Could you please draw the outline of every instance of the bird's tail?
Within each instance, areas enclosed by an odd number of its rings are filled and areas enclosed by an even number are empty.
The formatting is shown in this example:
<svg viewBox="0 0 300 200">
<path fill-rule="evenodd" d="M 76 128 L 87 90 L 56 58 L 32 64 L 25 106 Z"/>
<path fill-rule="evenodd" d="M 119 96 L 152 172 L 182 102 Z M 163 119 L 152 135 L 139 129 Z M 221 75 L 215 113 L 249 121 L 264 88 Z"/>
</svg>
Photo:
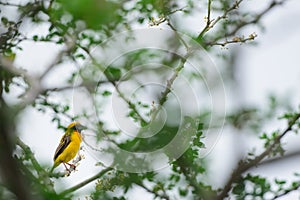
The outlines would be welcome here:
<svg viewBox="0 0 300 200">
<path fill-rule="evenodd" d="M 49 172 L 50 174 L 54 171 L 53 170 L 58 166 L 55 162 Z"/>
</svg>

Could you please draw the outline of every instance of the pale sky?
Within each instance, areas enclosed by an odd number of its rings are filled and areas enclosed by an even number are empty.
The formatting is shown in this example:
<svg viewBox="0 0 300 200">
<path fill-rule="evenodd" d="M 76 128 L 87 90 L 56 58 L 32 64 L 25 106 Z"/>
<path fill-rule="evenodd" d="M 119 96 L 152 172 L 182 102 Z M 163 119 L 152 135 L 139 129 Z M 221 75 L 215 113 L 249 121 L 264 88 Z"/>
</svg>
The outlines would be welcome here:
<svg viewBox="0 0 300 200">
<path fill-rule="evenodd" d="M 242 81 L 243 85 L 239 86 L 242 91 L 241 101 L 250 104 L 257 104 L 263 107 L 262 102 L 266 102 L 268 94 L 273 93 L 280 96 L 287 95 L 296 107 L 299 103 L 300 68 L 299 65 L 300 28 L 299 24 L 300 14 L 300 1 L 290 0 L 284 6 L 276 8 L 267 15 L 263 21 L 267 31 L 262 33 L 258 30 L 252 30 L 258 34 L 257 42 L 258 46 L 250 46 L 246 44 L 240 45 L 236 45 L 240 52 L 239 57 L 239 77 Z M 18 130 L 22 139 L 34 152 L 37 159 L 41 164 L 52 166 L 52 158 L 60 138 L 63 133 L 57 130 L 55 126 L 51 121 L 51 115 L 40 113 L 31 108 L 27 108 L 20 117 L 20 123 Z M 223 184 L 227 173 L 229 174 L 234 160 L 233 155 L 236 145 L 236 133 L 223 133 L 215 148 L 207 158 L 213 162 L 210 172 L 216 177 L 211 177 L 215 185 L 219 186 Z M 52 59 L 59 50 L 51 46 L 51 44 L 35 44 L 28 42 L 23 42 L 24 48 L 29 50 L 19 53 L 15 60 L 15 64 L 38 74 L 43 71 L 43 66 Z M 63 184 L 64 188 L 68 188 L 85 179 L 93 175 L 98 171 L 94 164 L 95 162 L 88 152 L 84 152 L 86 159 L 82 160 L 78 170 L 69 177 L 60 179 L 55 184 L 59 192 L 59 185 Z M 299 170 L 299 163 L 300 159 L 298 156 L 295 160 L 285 163 L 280 163 L 272 168 L 268 167 L 252 170 L 256 173 L 262 173 L 269 177 L 282 177 L 280 178 L 292 177 L 293 172 Z M 298 144 L 300 136 L 290 136 L 285 139 L 287 146 L 293 146 Z M 257 140 L 253 138 L 251 139 L 241 137 L 237 139 L 243 140 L 248 147 L 256 144 Z M 57 69 L 62 76 L 72 70 L 72 67 L 65 65 L 61 68 Z M 129 195 L 133 199 L 144 193 L 143 190 L 138 189 Z M 59 84 L 61 79 L 52 76 L 47 84 Z M 93 183 L 79 190 L 82 194 L 95 184 Z M 290 199 L 298 197 L 294 192 L 282 199 Z M 226 53 L 228 50 L 220 48 L 220 52 Z M 277 127 L 275 122 L 274 129 L 266 130 L 269 131 L 282 127 Z M 221 165 L 224 170 L 219 170 Z M 57 169 L 63 169 L 62 165 Z M 39 26 L 39 31 L 43 31 Z M 31 30 L 27 30 L 29 35 Z M 144 195 L 142 199 L 147 199 Z M 69 124 L 66 120 L 65 125 Z"/>
</svg>

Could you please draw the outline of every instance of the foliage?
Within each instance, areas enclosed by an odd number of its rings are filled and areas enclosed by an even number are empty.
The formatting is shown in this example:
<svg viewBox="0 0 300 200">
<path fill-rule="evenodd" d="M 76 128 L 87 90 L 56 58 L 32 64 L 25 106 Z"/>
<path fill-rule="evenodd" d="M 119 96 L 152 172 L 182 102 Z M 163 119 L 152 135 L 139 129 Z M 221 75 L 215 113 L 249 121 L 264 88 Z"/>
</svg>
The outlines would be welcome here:
<svg viewBox="0 0 300 200">
<path fill-rule="evenodd" d="M 80 0 L 69 1 L 65 0 L 29 1 L 18 4 L 0 1 L 0 14 L 13 9 L 18 15 L 1 16 L 0 55 L 0 117 L 1 121 L 0 152 L 1 174 L 0 199 L 67 199 L 76 198 L 75 191 L 94 181 L 96 182 L 86 199 L 127 199 L 126 195 L 138 188 L 145 190 L 154 199 L 224 199 L 229 196 L 238 199 L 263 199 L 267 198 L 275 199 L 299 188 L 299 179 L 290 183 L 286 180 L 269 180 L 260 175 L 252 174 L 250 170 L 268 159 L 285 157 L 285 151 L 281 140 L 287 135 L 300 129 L 300 114 L 287 103 L 282 103 L 277 96 L 269 96 L 267 109 L 251 106 L 241 106 L 224 117 L 221 112 L 208 108 L 197 110 L 189 96 L 183 93 L 190 89 L 177 84 L 182 76 L 200 89 L 206 80 L 213 80 L 210 90 L 214 92 L 223 89 L 223 83 L 214 80 L 217 74 L 210 74 L 210 69 L 200 69 L 197 73 L 188 67 L 195 57 L 199 65 L 206 64 L 204 59 L 195 52 L 195 43 L 213 56 L 218 46 L 225 47 L 236 44 L 248 44 L 258 36 L 254 31 L 245 33 L 244 29 L 250 25 L 256 29 L 260 27 L 261 19 L 275 7 L 282 5 L 284 1 L 271 0 L 265 9 L 256 12 L 239 9 L 241 4 L 248 5 L 246 0 L 227 1 L 221 0 L 202 2 L 192 0 L 176 1 L 141 0 L 133 1 L 93 0 L 84 1 Z M 55 189 L 56 180 L 65 178 L 59 173 L 50 175 L 34 156 L 34 151 L 19 138 L 15 128 L 18 124 L 18 115 L 26 108 L 30 106 L 51 118 L 58 128 L 64 130 L 66 126 L 65 121 L 81 120 L 85 122 L 94 133 L 90 140 L 86 139 L 86 145 L 101 157 L 102 153 L 113 154 L 112 166 L 108 166 L 99 159 L 98 163 L 102 169 L 94 176 L 86 179 L 71 188 L 64 188 L 59 194 Z M 202 153 L 207 148 L 205 140 L 215 130 L 214 124 L 223 126 L 223 117 L 227 118 L 225 126 L 241 132 L 245 131 L 260 138 L 263 143 L 263 149 L 260 153 L 250 152 L 238 162 L 230 177 L 222 188 L 215 188 L 208 179 L 210 161 L 202 157 Z M 16 66 L 14 61 L 20 52 L 27 51 L 22 45 L 27 42 L 34 44 L 54 44 L 60 51 L 44 69 L 42 73 L 37 75 Z M 168 50 L 148 48 L 138 48 L 124 53 L 112 61 L 107 59 L 122 50 L 124 46 L 130 47 L 131 42 L 135 39 L 136 27 L 152 30 L 158 27 L 168 29 L 170 34 L 156 39 L 162 39 Z M 135 137 L 124 137 L 122 133 L 126 132 L 107 119 L 107 113 L 117 112 L 123 104 L 127 109 L 123 117 L 138 127 Z M 167 163 L 165 172 L 155 169 L 155 157 L 136 155 L 124 156 L 123 151 L 143 153 L 155 152 L 161 149 Z M 206 11 L 202 30 L 187 30 L 181 25 L 183 21 L 198 14 L 204 10 Z M 264 126 L 282 113 L 286 113 L 278 119 L 287 122 L 285 128 L 277 127 L 270 133 L 264 133 Z M 58 86 L 44 85 L 45 79 L 52 73 L 64 83 Z M 54 70 L 66 65 L 76 66 L 64 76 Z M 155 80 L 162 88 L 152 90 L 148 88 L 147 83 Z M 13 104 L 6 97 L 14 93 L 16 89 L 20 93 Z M 28 34 L 24 31 L 24 27 L 31 28 L 41 27 L 47 31 L 33 31 Z M 87 96 L 93 96 L 93 109 L 83 107 L 88 100 Z M 178 104 L 174 103 L 177 95 L 186 97 Z M 228 51 L 223 62 L 228 63 L 232 52 Z M 224 75 L 233 69 L 226 67 L 220 70 Z M 79 92 L 82 96 L 77 100 L 72 90 Z M 79 106 L 74 116 L 71 106 Z M 231 82 L 230 78 L 224 78 L 224 84 Z M 185 112 L 187 106 L 193 108 L 191 112 Z M 139 88 L 132 93 L 128 88 Z M 215 121 L 211 123 L 212 116 L 217 116 Z M 205 98 L 205 92 L 201 91 L 201 95 Z M 110 108 L 109 100 L 114 105 Z M 119 196 L 115 191 L 122 191 Z M 147 42 L 148 35 L 143 36 Z M 153 63 L 160 64 L 153 67 Z M 153 44 L 158 41 L 149 41 Z"/>
</svg>

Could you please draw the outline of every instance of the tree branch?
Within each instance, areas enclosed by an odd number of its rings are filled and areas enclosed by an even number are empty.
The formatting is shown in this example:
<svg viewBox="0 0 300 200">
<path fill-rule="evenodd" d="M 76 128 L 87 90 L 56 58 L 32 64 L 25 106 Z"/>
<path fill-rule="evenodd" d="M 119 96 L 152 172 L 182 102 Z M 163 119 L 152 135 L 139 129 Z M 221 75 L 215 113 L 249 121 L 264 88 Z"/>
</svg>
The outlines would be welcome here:
<svg viewBox="0 0 300 200">
<path fill-rule="evenodd" d="M 185 57 L 181 58 L 180 62 L 176 69 L 175 69 L 173 74 L 170 78 L 170 79 L 167 80 L 167 83 L 165 89 L 161 94 L 160 100 L 159 101 L 159 105 L 161 106 L 165 105 L 164 104 L 167 100 L 167 95 L 171 92 L 171 88 L 174 82 L 178 76 L 180 72 L 184 67 L 184 65 L 186 61 L 186 59 L 188 58 Z"/>
<path fill-rule="evenodd" d="M 66 44 L 66 49 L 61 51 L 61 52 L 58 53 L 58 54 L 52 63 L 50 64 L 49 65 L 44 72 L 40 75 L 39 80 L 42 80 L 56 65 L 63 61 L 62 60 L 62 59 L 65 54 L 69 54 L 75 46 L 75 42 L 72 40 L 68 42 L 66 42 L 67 46 Z"/>
<path fill-rule="evenodd" d="M 24 5 L 10 3 L 6 2 L 1 2 L 0 0 L 0 5 L 9 6 L 17 7 L 21 7 Z"/>
<path fill-rule="evenodd" d="M 285 162 L 290 159 L 295 159 L 299 157 L 300 155 L 300 150 L 295 150 L 297 151 L 289 152 L 285 153 L 283 156 L 279 156 L 264 160 L 258 164 L 260 165 L 258 166 L 266 166 L 271 165 L 277 162 Z"/>
<path fill-rule="evenodd" d="M 279 0 L 274 0 L 268 5 L 269 6 L 257 14 L 256 15 L 252 20 L 246 21 L 242 21 L 238 24 L 237 24 L 233 30 L 229 32 L 224 34 L 224 36 L 221 36 L 216 38 L 212 41 L 211 42 L 207 42 L 208 44 L 208 45 L 213 46 L 209 44 L 211 44 L 222 45 L 222 44 L 218 43 L 218 41 L 224 38 L 229 37 L 234 37 L 238 31 L 239 31 L 244 27 L 251 24 L 255 24 L 259 22 L 263 16 L 264 16 L 272 9 L 278 5 L 281 5 L 287 1 L 289 0 L 285 0 L 277 1 Z M 218 17 L 216 21 L 214 21 L 213 26 L 217 23 L 216 22 L 227 17 L 228 11 L 227 13 L 225 12 L 222 16 Z M 239 4 L 244 0 L 238 0 L 230 9 L 229 7 L 229 12 L 235 9 L 235 5 L 239 6 Z M 199 36 L 198 39 L 200 39 Z"/>
<path fill-rule="evenodd" d="M 290 188 L 285 190 L 280 194 L 275 195 L 272 199 L 269 200 L 274 200 L 284 196 L 291 192 L 292 192 L 299 189 L 300 187 L 300 181 L 299 183 L 294 185 Z"/>
<path fill-rule="evenodd" d="M 39 94 L 41 89 L 41 87 L 39 83 L 38 78 L 31 76 L 25 70 L 15 67 L 12 62 L 7 59 L 0 56 L 0 68 L 2 68 L 7 71 L 11 73 L 15 76 L 23 77 L 24 81 L 28 83 L 31 87 L 30 87 L 29 91 L 26 92 L 26 96 L 22 102 L 18 106 L 18 110 L 22 110 L 24 108 L 29 104 L 31 104 L 34 100 Z"/>
<path fill-rule="evenodd" d="M 220 46 L 224 47 L 229 44 L 238 43 L 242 44 L 243 43 L 247 42 L 248 41 L 253 41 L 257 36 L 257 34 L 255 33 L 250 34 L 248 37 L 244 38 L 246 37 L 234 37 L 230 40 L 226 40 L 222 42 L 205 42 L 206 45 L 211 46 Z"/>
<path fill-rule="evenodd" d="M 254 158 L 255 159 L 249 160 L 245 159 L 240 161 L 237 167 L 233 172 L 231 176 L 225 185 L 221 193 L 218 195 L 217 200 L 220 200 L 225 198 L 228 194 L 228 193 L 232 188 L 232 184 L 236 182 L 242 175 L 243 173 L 253 167 L 258 165 L 262 160 L 272 153 L 275 147 L 279 144 L 281 140 L 288 132 L 292 130 L 292 128 L 296 123 L 300 117 L 300 113 L 298 113 L 289 123 L 287 128 L 279 135 L 274 139 L 273 143 L 266 148 L 262 153 Z"/>
<path fill-rule="evenodd" d="M 185 11 L 183 10 L 187 7 L 186 6 L 178 9 L 176 9 L 171 11 L 166 14 L 166 16 L 162 16 L 157 19 L 151 18 L 152 19 L 148 22 L 149 26 L 158 26 L 163 23 L 169 20 L 169 18 L 168 17 L 175 13 L 181 11 Z"/>
<path fill-rule="evenodd" d="M 125 97 L 123 93 L 119 90 L 118 85 L 115 81 L 109 81 L 110 80 L 106 73 L 105 74 L 105 69 L 102 69 L 103 73 L 106 78 L 114 87 L 121 98 L 126 102 L 129 107 L 130 108 L 136 113 L 139 118 L 139 119 L 141 122 L 142 123 L 147 123 L 147 122 L 138 111 L 136 108 L 136 107 L 130 100 Z M 98 64 L 94 57 L 90 54 L 90 51 L 86 48 L 83 47 L 79 45 L 76 45 L 80 48 L 87 53 L 92 60 L 93 63 Z"/>
<path fill-rule="evenodd" d="M 154 194 L 155 198 L 158 197 L 162 199 L 169 200 L 170 200 L 170 198 L 165 192 L 162 194 L 160 194 L 156 191 L 152 190 L 148 188 L 143 184 L 138 182 L 135 182 L 135 184 L 146 190 L 148 192 L 152 194 Z"/>
<path fill-rule="evenodd" d="M 258 23 L 263 16 L 268 13 L 269 13 L 269 11 L 273 8 L 278 5 L 282 5 L 286 1 L 288 0 L 276 1 L 278 0 L 274 0 L 269 4 L 270 5 L 254 17 L 255 18 L 247 22 L 244 22 L 246 21 L 240 23 L 235 29 L 230 32 L 231 33 L 226 34 L 227 38 L 228 36 L 232 36 L 234 35 L 243 27 L 247 25 L 254 24 Z"/>
<path fill-rule="evenodd" d="M 18 136 L 16 139 L 16 144 L 23 150 L 26 155 L 26 157 L 28 157 L 31 161 L 35 169 L 36 169 L 38 173 L 42 172 L 46 172 L 43 167 L 40 166 L 40 165 L 34 156 L 29 146 L 24 143 Z"/>
<path fill-rule="evenodd" d="M 208 0 L 208 8 L 207 21 L 206 25 L 197 37 L 197 41 L 201 40 L 206 32 L 207 32 L 211 29 L 222 19 L 226 19 L 228 14 L 232 11 L 238 8 L 240 4 L 241 4 L 243 0 L 239 0 L 237 1 L 230 7 L 226 10 L 224 11 L 223 15 L 220 16 L 213 20 L 210 19 L 211 7 L 211 0 Z"/>
<path fill-rule="evenodd" d="M 155 120 L 161 108 L 165 103 L 167 101 L 167 97 L 170 92 L 171 92 L 171 88 L 174 82 L 178 76 L 181 70 L 183 69 L 186 62 L 191 53 L 191 50 L 189 46 L 177 31 L 177 30 L 171 23 L 169 19 L 168 20 L 168 24 L 169 26 L 173 31 L 176 35 L 180 41 L 184 46 L 185 47 L 187 52 L 186 53 L 183 57 L 181 57 L 179 65 L 175 68 L 174 72 L 170 78 L 168 79 L 166 84 L 165 89 L 161 94 L 160 98 L 159 99 L 159 103 L 158 108 L 155 109 L 157 110 L 154 110 L 153 114 L 152 114 L 150 122 Z"/>
<path fill-rule="evenodd" d="M 60 195 L 64 196 L 65 195 L 73 192 L 83 187 L 93 181 L 97 179 L 102 177 L 103 175 L 109 171 L 113 170 L 113 168 L 109 167 L 105 169 L 104 169 L 97 174 L 89 178 L 74 186 L 68 189 L 67 189 L 59 194 Z"/>
<path fill-rule="evenodd" d="M 0 127 L 0 171 L 1 179 L 8 189 L 13 192 L 17 199 L 21 199 L 28 200 L 33 199 L 30 192 L 29 183 L 25 176 L 21 173 L 19 163 L 13 158 L 13 154 L 15 131 L 15 116 L 19 113 L 14 109 L 12 109 L 6 105 L 6 103 L 0 95 L 0 122 L 1 120 Z M 2 81 L 0 76 L 0 82 Z"/>
<path fill-rule="evenodd" d="M 183 44 L 187 51 L 189 51 L 189 46 L 181 36 L 182 35 L 178 34 L 177 30 L 172 24 L 170 21 L 170 19 L 167 19 L 168 25 L 173 31 L 177 37 L 182 43 Z"/>
<path fill-rule="evenodd" d="M 210 18 L 211 12 L 211 4 L 212 0 L 208 0 L 208 5 L 207 12 L 206 21 L 207 19 L 206 24 L 206 25 L 200 33 L 197 38 L 197 40 L 203 37 L 204 34 L 211 28 L 210 26 L 212 22 Z"/>
</svg>

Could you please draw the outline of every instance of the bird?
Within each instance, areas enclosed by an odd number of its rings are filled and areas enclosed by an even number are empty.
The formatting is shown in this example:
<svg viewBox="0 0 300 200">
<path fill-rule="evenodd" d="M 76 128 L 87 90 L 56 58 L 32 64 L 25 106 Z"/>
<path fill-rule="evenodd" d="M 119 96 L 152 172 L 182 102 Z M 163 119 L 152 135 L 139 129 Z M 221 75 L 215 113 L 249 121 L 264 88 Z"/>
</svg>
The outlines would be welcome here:
<svg viewBox="0 0 300 200">
<path fill-rule="evenodd" d="M 64 135 L 63 135 L 57 148 L 54 155 L 53 159 L 54 163 L 52 169 L 51 167 L 50 174 L 57 167 L 62 163 L 66 169 L 70 174 L 71 171 L 67 168 L 66 164 L 75 169 L 76 167 L 75 165 L 68 163 L 71 160 L 75 157 L 80 148 L 80 147 L 82 140 L 81 132 L 86 129 L 86 127 L 75 121 L 75 122 L 70 123 L 66 130 Z"/>
</svg>

